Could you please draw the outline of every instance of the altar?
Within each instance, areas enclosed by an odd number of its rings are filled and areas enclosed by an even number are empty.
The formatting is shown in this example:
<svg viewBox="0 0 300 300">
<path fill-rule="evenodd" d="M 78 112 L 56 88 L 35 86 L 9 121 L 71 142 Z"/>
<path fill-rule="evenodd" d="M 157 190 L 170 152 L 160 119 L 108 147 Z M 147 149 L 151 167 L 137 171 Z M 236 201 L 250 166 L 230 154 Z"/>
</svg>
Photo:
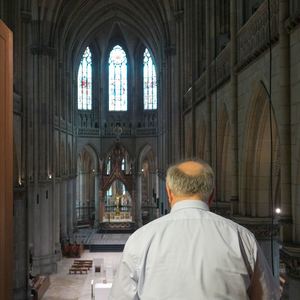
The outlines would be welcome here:
<svg viewBox="0 0 300 300">
<path fill-rule="evenodd" d="M 99 219 L 100 227 L 100 231 L 118 231 L 116 232 L 125 231 L 133 231 L 135 228 L 135 195 L 132 171 L 132 163 L 126 150 L 123 146 L 118 143 L 116 143 L 111 151 L 106 158 L 103 164 L 102 175 L 100 186 L 103 188 L 100 191 L 100 214 Z"/>
</svg>

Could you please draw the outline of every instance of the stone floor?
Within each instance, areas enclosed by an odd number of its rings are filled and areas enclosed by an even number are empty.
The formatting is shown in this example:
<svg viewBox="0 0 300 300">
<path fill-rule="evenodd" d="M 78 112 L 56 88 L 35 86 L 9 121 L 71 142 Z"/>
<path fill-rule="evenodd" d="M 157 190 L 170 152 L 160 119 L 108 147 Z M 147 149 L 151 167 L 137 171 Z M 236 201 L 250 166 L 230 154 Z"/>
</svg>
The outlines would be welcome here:
<svg viewBox="0 0 300 300">
<path fill-rule="evenodd" d="M 107 252 L 91 253 L 86 249 L 81 258 L 82 259 L 93 259 L 104 258 L 104 271 L 100 273 L 95 273 L 93 268 L 86 274 L 69 275 L 68 271 L 74 260 L 70 258 L 63 258 L 58 264 L 58 272 L 50 276 L 50 286 L 44 295 L 43 300 L 91 300 L 91 281 L 94 280 L 94 284 L 102 282 L 106 280 L 106 276 L 105 271 L 106 267 L 111 268 L 115 271 L 119 263 L 120 258 L 122 253 L 118 252 Z"/>
</svg>

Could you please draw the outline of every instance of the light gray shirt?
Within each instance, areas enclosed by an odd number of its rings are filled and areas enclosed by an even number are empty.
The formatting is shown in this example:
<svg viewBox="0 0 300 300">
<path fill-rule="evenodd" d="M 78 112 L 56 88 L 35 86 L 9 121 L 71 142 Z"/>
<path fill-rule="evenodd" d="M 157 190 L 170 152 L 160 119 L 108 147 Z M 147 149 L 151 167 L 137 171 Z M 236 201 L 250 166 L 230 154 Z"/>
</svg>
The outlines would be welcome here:
<svg viewBox="0 0 300 300">
<path fill-rule="evenodd" d="M 165 300 L 234 299 L 263 299 L 267 300 L 279 299 L 279 281 L 274 279 L 267 262 L 253 234 L 243 227 L 229 220 L 211 212 L 205 202 L 197 200 L 185 200 L 176 203 L 169 214 L 153 221 L 141 228 L 131 235 L 126 244 L 116 276 L 114 280 L 109 300 L 128 300 L 133 299 L 150 300 Z"/>
</svg>

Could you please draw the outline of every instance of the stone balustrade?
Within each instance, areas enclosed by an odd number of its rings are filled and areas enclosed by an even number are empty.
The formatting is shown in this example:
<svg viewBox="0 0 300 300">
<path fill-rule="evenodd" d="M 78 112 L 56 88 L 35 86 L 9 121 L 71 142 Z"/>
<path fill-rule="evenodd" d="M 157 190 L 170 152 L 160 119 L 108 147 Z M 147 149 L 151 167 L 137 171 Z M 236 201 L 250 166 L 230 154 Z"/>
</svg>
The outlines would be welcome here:
<svg viewBox="0 0 300 300">
<path fill-rule="evenodd" d="M 244 26 L 240 30 L 237 35 L 238 63 L 238 69 L 241 69 L 255 59 L 264 51 L 269 47 L 269 43 L 270 39 L 269 34 L 269 20 L 268 1 L 264 1 L 264 2 L 258 9 L 255 14 L 253 14 Z M 277 42 L 279 35 L 278 25 L 279 23 L 279 0 L 270 1 L 270 10 L 271 32 L 271 43 Z"/>
</svg>

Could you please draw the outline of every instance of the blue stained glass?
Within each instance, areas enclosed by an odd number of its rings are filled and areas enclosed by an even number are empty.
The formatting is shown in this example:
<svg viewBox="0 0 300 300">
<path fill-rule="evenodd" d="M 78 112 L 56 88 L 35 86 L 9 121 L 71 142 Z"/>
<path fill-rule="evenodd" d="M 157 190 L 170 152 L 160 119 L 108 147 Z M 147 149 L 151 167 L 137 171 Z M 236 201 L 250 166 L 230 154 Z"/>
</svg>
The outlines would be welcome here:
<svg viewBox="0 0 300 300">
<path fill-rule="evenodd" d="M 120 45 L 116 45 L 110 53 L 109 60 L 109 111 L 127 111 L 127 61 L 126 54 Z"/>
<path fill-rule="evenodd" d="M 91 53 L 89 47 L 87 47 L 82 57 L 79 68 L 78 75 L 78 109 L 81 110 L 91 110 L 92 108 L 92 58 Z"/>
<path fill-rule="evenodd" d="M 144 54 L 143 78 L 144 84 L 143 88 L 144 92 L 144 109 L 147 110 L 152 110 L 157 109 L 157 80 L 155 66 L 152 59 L 150 54 L 147 48 L 146 47 Z"/>
</svg>

